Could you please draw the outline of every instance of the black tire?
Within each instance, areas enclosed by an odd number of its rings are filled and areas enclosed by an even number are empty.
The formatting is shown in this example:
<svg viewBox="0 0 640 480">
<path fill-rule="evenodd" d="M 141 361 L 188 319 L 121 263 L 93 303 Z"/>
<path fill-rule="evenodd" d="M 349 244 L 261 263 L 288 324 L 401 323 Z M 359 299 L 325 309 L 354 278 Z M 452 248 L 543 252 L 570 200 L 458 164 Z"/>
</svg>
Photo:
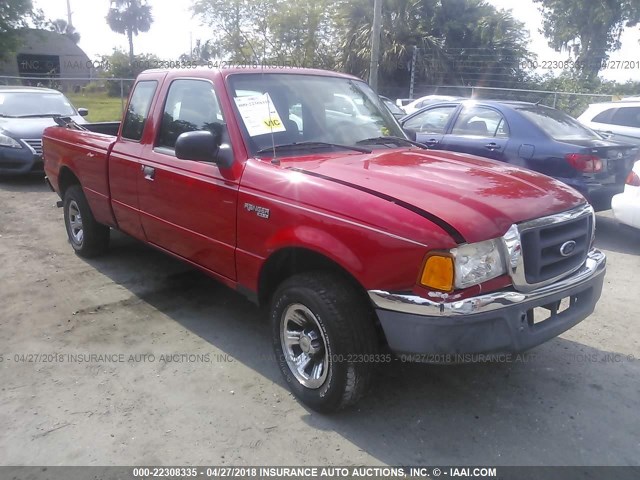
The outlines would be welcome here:
<svg viewBox="0 0 640 480">
<path fill-rule="evenodd" d="M 65 226 L 72 247 L 78 255 L 88 258 L 97 256 L 104 253 L 108 248 L 110 232 L 109 227 L 96 222 L 85 196 L 80 185 L 72 185 L 64 193 L 63 205 Z"/>
<path fill-rule="evenodd" d="M 270 313 L 272 328 L 273 347 L 280 370 L 288 386 L 295 396 L 312 409 L 321 412 L 333 412 L 354 404 L 366 393 L 373 379 L 375 354 L 379 348 L 374 323 L 374 312 L 363 293 L 343 277 L 329 272 L 317 271 L 293 276 L 282 283 L 273 294 Z M 300 328 L 300 342 L 292 347 L 285 346 L 285 337 L 298 327 L 297 321 L 285 319 L 302 317 L 309 320 L 310 329 Z M 302 378 L 305 373 L 292 367 L 293 358 L 300 358 L 304 352 L 308 358 L 312 358 L 310 379 Z M 325 351 L 303 352 L 303 346 L 311 350 L 318 345 L 318 337 Z M 318 364 L 325 362 L 326 367 L 317 369 L 325 376 L 312 377 Z M 288 331 L 287 325 L 293 328 Z"/>
</svg>

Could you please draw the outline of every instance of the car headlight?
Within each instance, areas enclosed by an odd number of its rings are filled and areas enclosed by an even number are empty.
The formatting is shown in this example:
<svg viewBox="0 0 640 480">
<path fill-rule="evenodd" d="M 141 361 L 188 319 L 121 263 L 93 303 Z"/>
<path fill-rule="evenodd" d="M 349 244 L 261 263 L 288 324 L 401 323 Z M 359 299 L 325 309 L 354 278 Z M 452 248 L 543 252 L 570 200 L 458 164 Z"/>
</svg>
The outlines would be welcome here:
<svg viewBox="0 0 640 480">
<path fill-rule="evenodd" d="M 11 137 L 7 136 L 6 134 L 1 131 L 0 132 L 0 146 L 8 147 L 13 148 L 22 148 L 21 144 Z"/>
<path fill-rule="evenodd" d="M 465 245 L 452 249 L 451 252 L 454 258 L 455 272 L 455 286 L 459 289 L 465 288 L 482 283 L 507 273 L 502 255 L 501 243 L 499 239 L 491 240 Z"/>
<path fill-rule="evenodd" d="M 443 254 L 436 253 L 430 254 L 425 263 L 422 274 L 420 283 L 425 286 L 444 291 L 451 291 L 455 289 L 462 289 L 482 283 L 507 273 L 501 239 L 494 239 L 486 241 L 464 245 L 452 249 L 448 252 Z"/>
</svg>

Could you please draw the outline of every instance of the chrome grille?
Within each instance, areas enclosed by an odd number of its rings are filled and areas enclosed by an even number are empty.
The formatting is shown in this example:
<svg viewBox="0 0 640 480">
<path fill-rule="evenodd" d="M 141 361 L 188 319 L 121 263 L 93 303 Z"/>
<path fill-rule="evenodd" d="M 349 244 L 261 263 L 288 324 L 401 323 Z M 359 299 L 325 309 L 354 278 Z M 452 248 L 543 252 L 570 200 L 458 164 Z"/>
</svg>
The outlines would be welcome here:
<svg viewBox="0 0 640 480">
<path fill-rule="evenodd" d="M 35 153 L 37 155 L 42 156 L 42 139 L 22 139 Z"/>
<path fill-rule="evenodd" d="M 581 217 L 563 222 L 531 228 L 521 232 L 521 236 L 525 278 L 528 284 L 537 284 L 563 275 L 572 272 L 585 261 L 590 246 L 593 223 L 593 215 L 583 215 Z"/>
</svg>

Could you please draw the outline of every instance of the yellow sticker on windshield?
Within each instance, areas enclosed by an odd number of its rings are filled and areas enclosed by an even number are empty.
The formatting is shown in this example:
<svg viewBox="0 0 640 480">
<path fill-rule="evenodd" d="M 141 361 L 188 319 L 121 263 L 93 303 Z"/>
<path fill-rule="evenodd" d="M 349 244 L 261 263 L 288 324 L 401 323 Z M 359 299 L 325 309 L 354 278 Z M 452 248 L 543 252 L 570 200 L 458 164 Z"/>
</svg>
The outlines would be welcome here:
<svg viewBox="0 0 640 480">
<path fill-rule="evenodd" d="M 235 97 L 235 101 L 242 119 L 250 136 L 255 136 L 286 131 L 283 123 L 268 93 L 260 95 L 241 97 Z"/>
</svg>

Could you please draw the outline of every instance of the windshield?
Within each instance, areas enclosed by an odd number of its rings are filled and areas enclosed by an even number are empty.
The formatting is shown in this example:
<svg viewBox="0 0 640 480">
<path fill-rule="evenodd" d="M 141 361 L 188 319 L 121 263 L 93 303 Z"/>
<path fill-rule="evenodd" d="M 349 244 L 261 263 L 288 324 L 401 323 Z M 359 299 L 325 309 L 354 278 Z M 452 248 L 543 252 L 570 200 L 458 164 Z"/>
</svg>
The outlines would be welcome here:
<svg viewBox="0 0 640 480">
<path fill-rule="evenodd" d="M 540 106 L 518 108 L 518 111 L 535 124 L 553 139 L 561 141 L 603 139 L 598 134 L 582 125 L 568 115 L 558 110 Z"/>
<path fill-rule="evenodd" d="M 234 74 L 229 77 L 230 92 L 234 98 L 238 119 L 252 154 L 271 154 L 267 150 L 274 145 L 284 145 L 306 142 L 322 142 L 335 145 L 354 146 L 363 140 L 383 136 L 393 136 L 406 137 L 397 122 L 368 85 L 361 81 L 330 76 L 267 73 L 269 74 Z M 373 148 L 385 148 L 381 145 Z"/>
<path fill-rule="evenodd" d="M 67 98 L 60 93 L 52 92 L 29 91 L 21 92 L 4 92 L 0 91 L 0 115 L 14 117 L 45 115 L 52 115 L 71 116 L 76 115 L 76 112 Z"/>
</svg>

